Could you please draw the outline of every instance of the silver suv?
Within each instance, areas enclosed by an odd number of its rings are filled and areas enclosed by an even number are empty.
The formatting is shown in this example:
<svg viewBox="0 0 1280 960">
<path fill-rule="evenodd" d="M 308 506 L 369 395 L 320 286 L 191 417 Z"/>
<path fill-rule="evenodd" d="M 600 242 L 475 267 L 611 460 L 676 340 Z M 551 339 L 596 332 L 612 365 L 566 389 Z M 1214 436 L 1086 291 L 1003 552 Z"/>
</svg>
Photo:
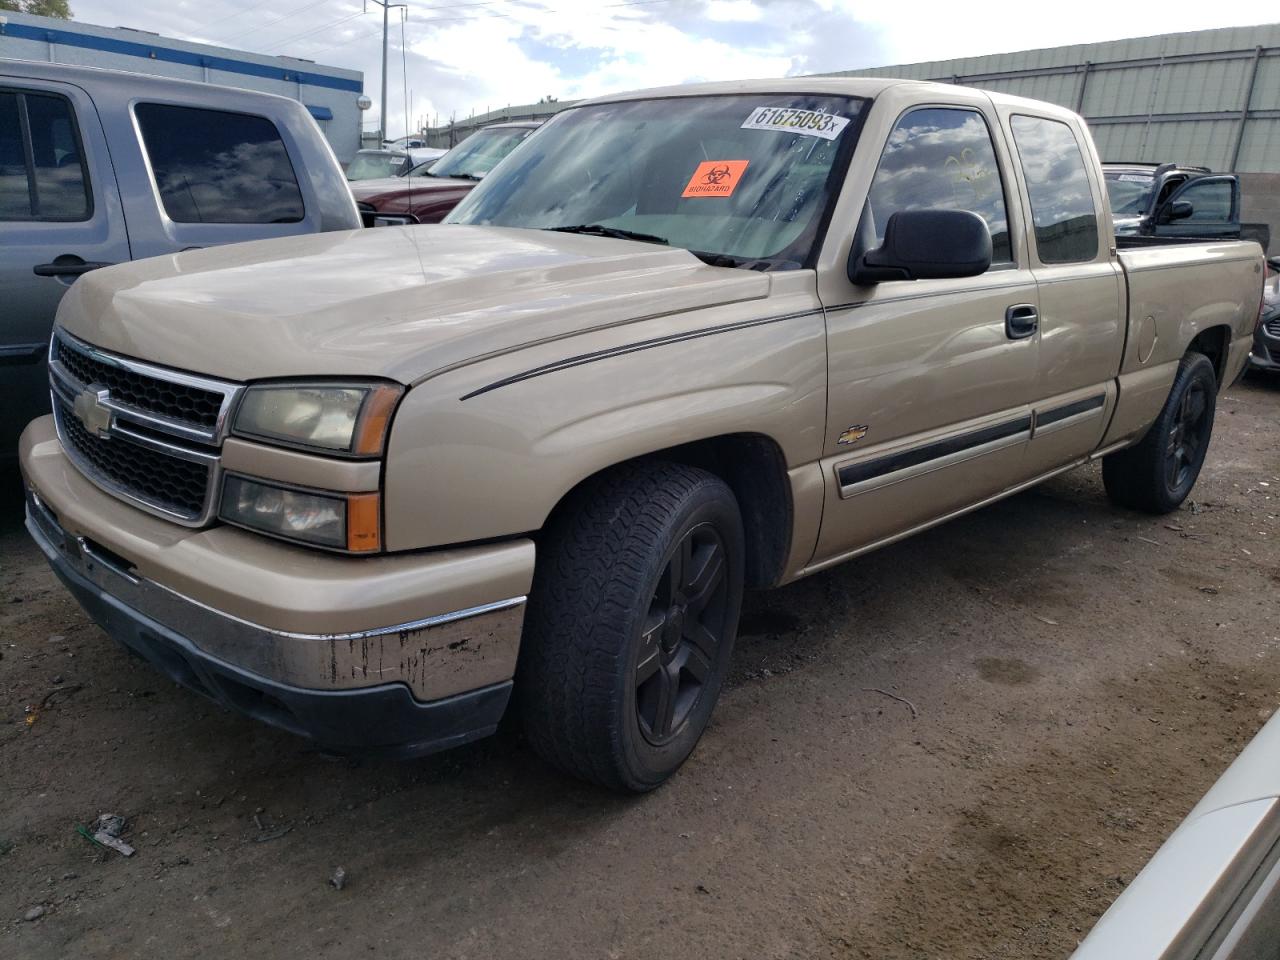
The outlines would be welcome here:
<svg viewBox="0 0 1280 960">
<path fill-rule="evenodd" d="M 46 356 L 55 311 L 65 291 L 81 274 L 105 265 L 217 244 L 361 227 L 359 216 L 333 152 L 303 104 L 283 97 L 199 83 L 84 67 L 0 59 L 0 339 L 0 374 L 7 388 L 0 412 L 0 464 L 14 461 L 19 431 L 33 418 L 50 410 Z"/>
</svg>

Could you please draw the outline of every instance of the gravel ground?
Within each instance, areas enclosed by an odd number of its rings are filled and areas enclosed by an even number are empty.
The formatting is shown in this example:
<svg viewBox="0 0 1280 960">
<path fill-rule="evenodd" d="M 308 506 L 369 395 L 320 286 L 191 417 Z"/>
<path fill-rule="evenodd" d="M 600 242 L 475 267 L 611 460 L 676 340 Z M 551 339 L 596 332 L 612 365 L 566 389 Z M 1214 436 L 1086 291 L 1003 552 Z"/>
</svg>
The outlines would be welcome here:
<svg viewBox="0 0 1280 960">
<path fill-rule="evenodd" d="M 0 539 L 0 956 L 45 958 L 261 957 L 606 958 L 1063 958 L 1266 719 L 1280 696 L 1280 380 L 1248 379 L 1221 398 L 1216 435 L 1192 504 L 1164 519 L 1116 511 L 1106 504 L 1097 467 L 1077 471 L 1003 503 L 782 590 L 749 598 L 731 684 L 690 764 L 661 791 L 635 800 L 607 795 L 549 772 L 513 734 L 408 764 L 335 760 L 178 689 L 108 642 L 61 589 L 22 530 L 16 499 L 4 505 Z M 105 811 L 125 815 L 133 858 L 98 851 L 75 831 Z M 338 866 L 347 876 L 342 890 L 329 883 Z"/>
</svg>

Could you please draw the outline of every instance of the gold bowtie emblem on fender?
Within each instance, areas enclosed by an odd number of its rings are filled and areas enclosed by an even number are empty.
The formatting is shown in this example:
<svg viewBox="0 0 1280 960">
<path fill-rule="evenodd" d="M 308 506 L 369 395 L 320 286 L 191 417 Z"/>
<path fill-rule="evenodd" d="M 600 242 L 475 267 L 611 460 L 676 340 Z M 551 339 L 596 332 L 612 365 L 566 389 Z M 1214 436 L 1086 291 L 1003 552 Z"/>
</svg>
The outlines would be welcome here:
<svg viewBox="0 0 1280 960">
<path fill-rule="evenodd" d="M 112 413 L 104 403 L 110 393 L 107 389 L 91 386 L 74 397 L 73 412 L 89 433 L 96 437 L 101 437 L 108 432 L 111 424 Z"/>
<path fill-rule="evenodd" d="M 855 425 L 844 431 L 839 437 L 837 442 L 842 445 L 850 445 L 862 439 L 867 435 L 869 428 L 867 425 Z"/>
</svg>

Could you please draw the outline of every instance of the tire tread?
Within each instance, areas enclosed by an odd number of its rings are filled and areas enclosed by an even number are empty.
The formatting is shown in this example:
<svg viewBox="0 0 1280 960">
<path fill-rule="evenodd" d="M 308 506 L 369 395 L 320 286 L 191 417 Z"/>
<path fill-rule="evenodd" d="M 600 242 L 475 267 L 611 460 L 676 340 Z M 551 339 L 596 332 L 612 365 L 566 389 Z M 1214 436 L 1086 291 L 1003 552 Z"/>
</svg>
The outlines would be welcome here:
<svg viewBox="0 0 1280 960">
<path fill-rule="evenodd" d="M 561 771 L 614 790 L 636 792 L 655 788 L 659 783 L 637 782 L 622 763 L 623 739 L 617 700 L 623 696 L 631 642 L 626 630 L 633 618 L 637 584 L 650 579 L 655 551 L 669 534 L 668 520 L 705 487 L 724 488 L 716 493 L 733 497 L 722 480 L 704 470 L 664 461 L 644 461 L 606 472 L 578 492 L 552 518 L 541 538 L 517 673 L 516 694 L 525 733 L 536 752 Z"/>
</svg>

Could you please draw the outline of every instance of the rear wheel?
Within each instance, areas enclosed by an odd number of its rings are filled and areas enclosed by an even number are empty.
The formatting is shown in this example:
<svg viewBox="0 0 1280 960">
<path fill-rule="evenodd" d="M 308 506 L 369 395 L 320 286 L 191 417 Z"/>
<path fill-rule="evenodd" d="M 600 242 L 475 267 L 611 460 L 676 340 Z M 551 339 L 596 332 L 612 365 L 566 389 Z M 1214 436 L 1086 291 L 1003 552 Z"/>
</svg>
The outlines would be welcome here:
<svg viewBox="0 0 1280 960">
<path fill-rule="evenodd" d="M 1202 354 L 1191 352 L 1183 357 L 1166 403 L 1145 437 L 1135 446 L 1106 456 L 1103 461 L 1104 485 L 1111 500 L 1121 506 L 1158 514 L 1176 510 L 1193 488 L 1204 461 L 1212 431 L 1216 406 L 1217 380 L 1213 364 Z"/>
<path fill-rule="evenodd" d="M 594 482 L 553 519 L 541 541 L 516 682 L 522 720 L 532 745 L 543 757 L 567 773 L 621 791 L 642 792 L 660 785 L 683 763 L 706 728 L 728 668 L 743 594 L 743 530 L 736 499 L 723 481 L 708 472 L 676 464 L 652 462 L 613 471 Z"/>
</svg>

